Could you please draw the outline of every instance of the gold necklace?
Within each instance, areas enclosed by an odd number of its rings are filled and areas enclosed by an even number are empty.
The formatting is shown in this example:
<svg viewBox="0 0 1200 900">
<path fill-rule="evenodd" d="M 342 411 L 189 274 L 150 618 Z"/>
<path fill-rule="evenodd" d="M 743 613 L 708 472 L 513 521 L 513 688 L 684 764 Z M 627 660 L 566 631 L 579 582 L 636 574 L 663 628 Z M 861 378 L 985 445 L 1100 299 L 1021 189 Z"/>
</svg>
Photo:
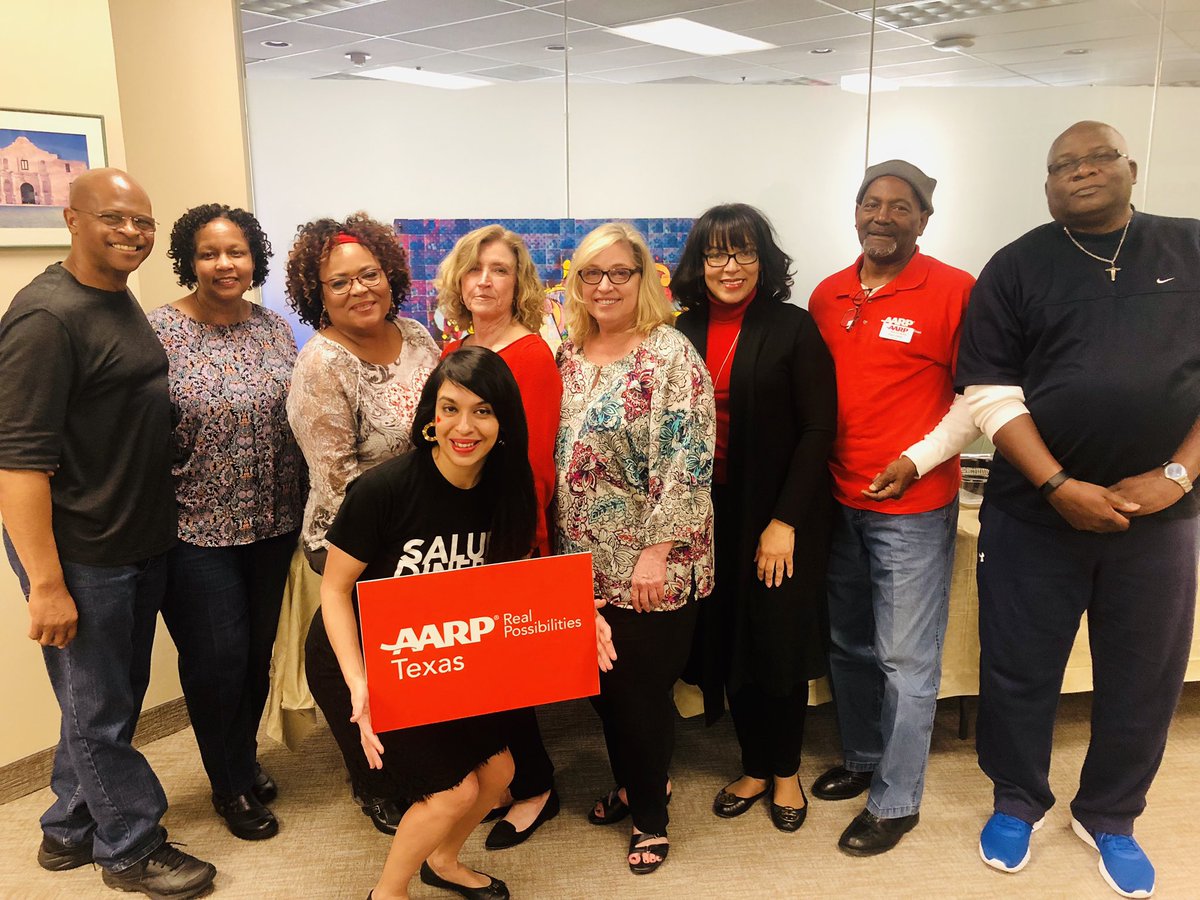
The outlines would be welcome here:
<svg viewBox="0 0 1200 900">
<path fill-rule="evenodd" d="M 1110 259 L 1102 257 L 1088 250 L 1080 244 L 1072 234 L 1067 226 L 1063 226 L 1064 232 L 1074 245 L 1088 256 L 1102 262 L 1108 263 L 1109 267 L 1105 270 L 1110 274 L 1111 281 L 1115 282 L 1117 274 L 1121 269 L 1114 264 L 1121 250 L 1132 220 L 1132 213 L 1123 231 L 1114 256 Z"/>
</svg>

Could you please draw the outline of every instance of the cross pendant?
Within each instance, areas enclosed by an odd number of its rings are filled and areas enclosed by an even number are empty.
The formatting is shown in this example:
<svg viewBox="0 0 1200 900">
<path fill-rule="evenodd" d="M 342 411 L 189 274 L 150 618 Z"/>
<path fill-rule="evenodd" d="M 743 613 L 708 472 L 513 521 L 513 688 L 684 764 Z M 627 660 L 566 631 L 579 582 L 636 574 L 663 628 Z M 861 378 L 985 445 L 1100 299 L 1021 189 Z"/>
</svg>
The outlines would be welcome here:
<svg viewBox="0 0 1200 900">
<path fill-rule="evenodd" d="M 1120 268 L 1116 267 L 1115 263 L 1105 270 L 1110 274 L 1110 278 L 1112 282 L 1115 282 L 1117 274 L 1120 270 Z"/>
</svg>

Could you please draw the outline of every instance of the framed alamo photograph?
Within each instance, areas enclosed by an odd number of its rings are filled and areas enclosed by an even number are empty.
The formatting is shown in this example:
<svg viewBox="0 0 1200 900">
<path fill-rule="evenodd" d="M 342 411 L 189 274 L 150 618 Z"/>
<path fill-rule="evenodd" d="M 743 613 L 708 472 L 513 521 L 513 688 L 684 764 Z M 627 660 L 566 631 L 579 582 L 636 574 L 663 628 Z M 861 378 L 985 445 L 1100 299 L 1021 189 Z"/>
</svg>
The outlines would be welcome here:
<svg viewBox="0 0 1200 900">
<path fill-rule="evenodd" d="M 107 165 L 103 116 L 0 108 L 0 247 L 67 246 L 71 238 L 63 219 L 63 210 L 67 206 L 70 185 L 81 173 Z"/>
</svg>

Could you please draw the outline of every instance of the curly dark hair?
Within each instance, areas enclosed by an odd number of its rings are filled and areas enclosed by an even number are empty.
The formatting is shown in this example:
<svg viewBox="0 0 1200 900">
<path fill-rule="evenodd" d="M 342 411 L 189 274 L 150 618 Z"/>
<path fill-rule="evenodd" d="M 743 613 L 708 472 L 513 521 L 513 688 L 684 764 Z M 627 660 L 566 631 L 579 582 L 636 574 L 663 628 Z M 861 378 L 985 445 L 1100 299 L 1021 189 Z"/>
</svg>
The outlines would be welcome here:
<svg viewBox="0 0 1200 900">
<path fill-rule="evenodd" d="M 194 268 L 196 234 L 207 224 L 216 219 L 226 219 L 239 227 L 248 243 L 253 262 L 253 286 L 257 287 L 265 282 L 269 269 L 268 259 L 274 254 L 271 245 L 258 220 L 248 211 L 223 204 L 212 203 L 194 207 L 188 210 L 173 224 L 167 256 L 173 261 L 173 269 L 181 286 L 191 289 L 197 285 L 197 278 Z"/>
<path fill-rule="evenodd" d="M 392 303 L 387 319 L 394 319 L 399 308 L 409 295 L 410 277 L 406 251 L 398 242 L 393 229 L 371 218 L 364 212 L 356 212 L 341 222 L 327 217 L 299 225 L 295 242 L 289 254 L 286 266 L 286 290 L 290 304 L 300 319 L 314 329 L 321 329 L 324 310 L 323 286 L 320 280 L 320 268 L 333 246 L 333 239 L 339 232 L 353 236 L 376 257 L 391 289 Z"/>
<path fill-rule="evenodd" d="M 671 292 L 686 308 L 707 302 L 704 252 L 710 248 L 732 250 L 752 247 L 758 251 L 759 260 L 758 297 L 783 302 L 790 298 L 793 284 L 792 259 L 779 247 L 773 227 L 765 215 L 755 207 L 741 203 L 716 205 L 703 213 L 692 228 L 671 281 Z"/>
</svg>

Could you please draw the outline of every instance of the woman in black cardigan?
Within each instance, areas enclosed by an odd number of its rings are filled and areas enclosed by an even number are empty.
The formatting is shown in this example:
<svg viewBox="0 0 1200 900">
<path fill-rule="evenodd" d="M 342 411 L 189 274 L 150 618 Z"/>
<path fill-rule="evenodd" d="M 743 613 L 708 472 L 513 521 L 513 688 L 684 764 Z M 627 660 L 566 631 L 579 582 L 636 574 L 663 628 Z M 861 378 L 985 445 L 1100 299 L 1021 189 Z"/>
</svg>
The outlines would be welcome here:
<svg viewBox="0 0 1200 900">
<path fill-rule="evenodd" d="M 760 211 L 744 204 L 727 204 L 706 211 L 692 229 L 670 287 L 685 309 L 676 324 L 706 359 L 715 386 L 718 424 L 714 485 L 716 589 L 700 606 L 700 619 L 687 678 L 703 687 L 707 722 L 719 719 L 727 696 L 742 753 L 742 776 L 725 787 L 714 800 L 714 814 L 728 819 L 742 814 L 764 795 L 771 793 L 771 818 L 777 829 L 793 833 L 804 822 L 807 802 L 797 777 L 810 680 L 825 672 L 825 573 L 829 540 L 830 493 L 826 458 L 837 427 L 834 364 L 816 327 L 806 310 L 785 302 L 791 297 L 791 259 L 778 247 L 772 227 Z"/>
</svg>

